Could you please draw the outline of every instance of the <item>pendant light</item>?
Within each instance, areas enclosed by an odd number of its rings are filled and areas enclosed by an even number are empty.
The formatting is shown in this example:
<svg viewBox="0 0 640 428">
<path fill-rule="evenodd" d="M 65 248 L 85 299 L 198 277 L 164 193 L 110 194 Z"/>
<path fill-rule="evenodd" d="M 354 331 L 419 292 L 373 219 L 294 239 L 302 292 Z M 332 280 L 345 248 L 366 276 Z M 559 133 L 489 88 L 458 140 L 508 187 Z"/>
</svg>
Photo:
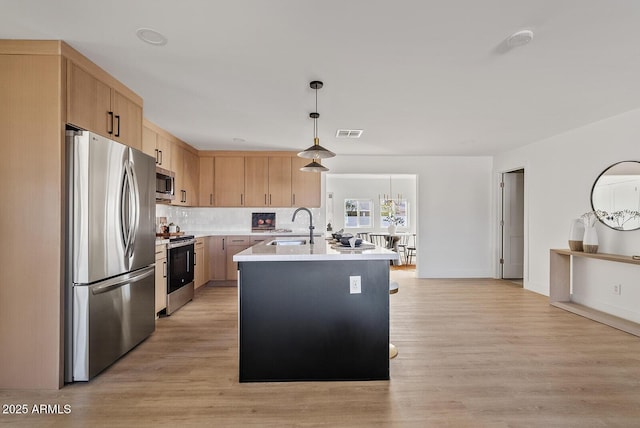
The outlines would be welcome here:
<svg viewBox="0 0 640 428">
<path fill-rule="evenodd" d="M 310 81 L 310 87 L 315 90 L 316 104 L 316 111 L 310 114 L 310 118 L 314 119 L 314 144 L 310 147 L 303 151 L 298 153 L 298 157 L 313 159 L 313 161 L 300 169 L 301 171 L 316 172 L 328 171 L 328 168 L 321 165 L 320 159 L 334 157 L 336 154 L 323 147 L 319 144 L 317 120 L 320 116 L 317 110 L 317 90 L 323 87 L 323 82 L 319 81 Z"/>
</svg>

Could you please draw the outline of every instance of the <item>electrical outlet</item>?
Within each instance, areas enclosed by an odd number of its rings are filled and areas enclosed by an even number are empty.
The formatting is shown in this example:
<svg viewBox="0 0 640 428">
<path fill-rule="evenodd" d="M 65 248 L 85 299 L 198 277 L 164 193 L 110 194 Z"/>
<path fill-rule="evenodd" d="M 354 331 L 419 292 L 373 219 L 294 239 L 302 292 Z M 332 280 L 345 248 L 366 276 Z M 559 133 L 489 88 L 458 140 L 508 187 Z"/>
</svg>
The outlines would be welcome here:
<svg viewBox="0 0 640 428">
<path fill-rule="evenodd" d="M 360 294 L 361 292 L 361 276 L 350 276 L 350 282 L 349 280 L 350 286 L 350 294 Z"/>
<path fill-rule="evenodd" d="M 621 284 L 614 284 L 613 287 L 613 294 L 617 295 L 621 295 Z"/>
</svg>

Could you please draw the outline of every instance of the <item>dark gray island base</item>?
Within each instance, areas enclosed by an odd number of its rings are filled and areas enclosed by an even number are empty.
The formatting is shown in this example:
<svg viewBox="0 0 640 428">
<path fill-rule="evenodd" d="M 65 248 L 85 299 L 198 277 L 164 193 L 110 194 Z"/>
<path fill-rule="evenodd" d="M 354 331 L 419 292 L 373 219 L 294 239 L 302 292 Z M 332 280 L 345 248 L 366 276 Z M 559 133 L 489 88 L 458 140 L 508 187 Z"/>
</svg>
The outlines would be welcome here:
<svg viewBox="0 0 640 428">
<path fill-rule="evenodd" d="M 389 380 L 389 259 L 380 260 L 239 261 L 239 382 L 277 381 Z M 352 295 L 350 287 L 350 276 L 361 276 L 361 293 Z"/>
</svg>

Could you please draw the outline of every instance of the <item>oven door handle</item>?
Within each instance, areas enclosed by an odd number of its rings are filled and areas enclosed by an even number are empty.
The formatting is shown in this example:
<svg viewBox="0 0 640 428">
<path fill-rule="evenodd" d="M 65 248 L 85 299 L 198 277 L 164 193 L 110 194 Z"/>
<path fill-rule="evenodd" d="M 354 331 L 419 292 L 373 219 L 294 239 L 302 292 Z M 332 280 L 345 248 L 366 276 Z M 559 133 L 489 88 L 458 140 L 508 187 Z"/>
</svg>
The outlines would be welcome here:
<svg viewBox="0 0 640 428">
<path fill-rule="evenodd" d="M 155 274 L 155 265 L 147 268 L 140 272 L 137 272 L 133 274 L 128 274 L 124 277 L 118 277 L 107 281 L 103 284 L 99 286 L 92 287 L 91 293 L 94 295 L 105 293 L 131 283 L 137 282 L 145 278 Z"/>
</svg>

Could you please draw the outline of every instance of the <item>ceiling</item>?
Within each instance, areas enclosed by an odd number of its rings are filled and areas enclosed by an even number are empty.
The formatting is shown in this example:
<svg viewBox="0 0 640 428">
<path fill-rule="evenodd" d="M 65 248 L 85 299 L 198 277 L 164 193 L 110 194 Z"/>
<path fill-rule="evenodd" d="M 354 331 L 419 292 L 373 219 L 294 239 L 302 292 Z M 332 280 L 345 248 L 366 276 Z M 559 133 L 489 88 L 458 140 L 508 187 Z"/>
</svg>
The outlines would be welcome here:
<svg viewBox="0 0 640 428">
<path fill-rule="evenodd" d="M 309 86 L 310 80 L 322 80 L 325 86 L 318 91 L 319 143 L 338 154 L 403 155 L 491 155 L 640 107 L 640 2 L 628 0 L 384 0 L 224 0 L 109 0 L 0 0 L 0 38 L 63 39 L 143 97 L 145 117 L 199 149 L 226 150 L 300 150 L 313 144 L 313 122 L 308 116 L 314 109 L 314 92 Z M 145 44 L 136 37 L 137 28 L 152 28 L 167 36 L 168 43 L 161 47 Z M 506 48 L 506 37 L 522 28 L 535 31 L 533 42 L 518 48 Z M 337 128 L 365 130 L 358 140 L 335 137 Z"/>
</svg>

